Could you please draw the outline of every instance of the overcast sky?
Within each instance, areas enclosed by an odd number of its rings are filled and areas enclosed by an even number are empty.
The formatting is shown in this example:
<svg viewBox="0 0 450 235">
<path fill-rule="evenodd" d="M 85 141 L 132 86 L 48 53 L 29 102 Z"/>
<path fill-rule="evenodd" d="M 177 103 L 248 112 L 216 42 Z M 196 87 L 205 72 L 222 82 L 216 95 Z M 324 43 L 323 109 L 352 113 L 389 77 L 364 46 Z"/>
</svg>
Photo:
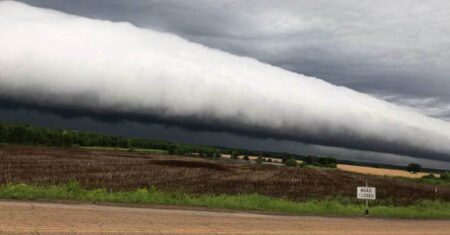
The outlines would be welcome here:
<svg viewBox="0 0 450 235">
<path fill-rule="evenodd" d="M 444 1 L 248 1 L 157 1 L 137 0 L 133 1 L 91 0 L 66 1 L 62 0 L 24 0 L 27 4 L 53 9 L 89 18 L 129 22 L 139 27 L 175 34 L 188 40 L 235 54 L 255 58 L 263 62 L 298 73 L 320 78 L 338 86 L 344 86 L 391 102 L 409 106 L 427 115 L 444 120 L 450 120 L 450 26 L 450 1 Z M 204 132 L 192 140 L 183 130 L 173 131 L 153 126 L 158 134 L 147 135 L 152 137 L 199 143 L 209 143 L 245 147 L 238 144 L 245 138 L 250 147 L 259 148 L 270 145 L 270 150 L 275 150 L 304 153 L 305 149 L 320 153 L 319 147 L 310 147 L 292 142 L 261 140 L 221 133 Z M 57 123 L 82 128 L 86 122 L 58 118 Z M 5 118 L 16 116 L 16 120 L 28 115 L 18 112 L 12 114 L 10 109 L 3 108 L 1 112 Z M 349 150 L 348 154 L 355 158 L 359 157 L 365 160 L 370 153 L 353 152 Z M 116 129 L 129 129 L 130 123 L 115 124 Z M 391 162 L 402 163 L 412 160 L 406 157 L 398 161 L 391 158 Z M 389 157 L 379 155 L 377 160 L 387 162 Z M 135 134 L 142 135 L 137 127 Z M 321 149 L 327 154 L 333 151 Z M 134 135 L 128 131 L 126 135 Z M 201 139 L 201 135 L 209 137 Z M 33 115 L 40 115 L 33 111 Z"/>
</svg>

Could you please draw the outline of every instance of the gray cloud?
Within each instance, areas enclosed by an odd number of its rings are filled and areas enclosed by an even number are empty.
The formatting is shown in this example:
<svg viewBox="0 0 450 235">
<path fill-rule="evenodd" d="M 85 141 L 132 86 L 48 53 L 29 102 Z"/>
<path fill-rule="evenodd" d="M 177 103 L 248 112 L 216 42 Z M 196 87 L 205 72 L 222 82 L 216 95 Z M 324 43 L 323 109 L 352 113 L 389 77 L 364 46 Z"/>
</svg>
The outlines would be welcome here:
<svg viewBox="0 0 450 235">
<path fill-rule="evenodd" d="M 179 125 L 191 125 L 208 128 L 212 127 L 237 133 L 299 141 L 317 144 L 410 155 L 418 157 L 450 161 L 450 128 L 449 123 L 420 114 L 411 109 L 395 105 L 343 87 L 337 87 L 318 79 L 294 73 L 248 58 L 236 56 L 187 41 L 177 36 L 135 27 L 127 23 L 117 23 L 88 19 L 49 10 L 34 8 L 12 2 L 0 2 L 0 43 L 2 51 L 0 55 L 0 95 L 18 101 L 59 108 L 72 108 L 93 114 L 122 114 L 123 118 L 134 117 L 161 120 Z M 284 27 L 285 22 L 295 22 L 287 14 L 280 14 L 279 25 L 275 32 L 288 32 L 297 27 L 315 27 L 315 20 L 296 21 L 292 26 Z M 264 25 L 256 27 L 258 12 L 252 12 L 247 20 L 255 25 L 254 33 L 263 35 L 273 33 L 272 28 Z M 237 31 L 229 34 L 238 37 L 244 33 Z M 259 17 L 271 21 L 270 17 L 262 13 Z M 231 9 L 237 9 L 232 3 Z"/>
</svg>

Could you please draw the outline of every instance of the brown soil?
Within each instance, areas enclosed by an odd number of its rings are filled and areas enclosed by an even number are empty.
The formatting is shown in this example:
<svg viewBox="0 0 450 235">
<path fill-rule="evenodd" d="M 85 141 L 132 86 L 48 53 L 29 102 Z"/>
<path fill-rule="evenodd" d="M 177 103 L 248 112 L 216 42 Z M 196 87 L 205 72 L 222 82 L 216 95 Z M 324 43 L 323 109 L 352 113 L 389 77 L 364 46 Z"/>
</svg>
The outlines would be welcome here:
<svg viewBox="0 0 450 235">
<path fill-rule="evenodd" d="M 184 191 L 192 193 L 232 194 L 243 193 L 256 193 L 264 195 L 300 200 L 333 196 L 355 197 L 357 186 L 365 185 L 365 180 L 369 180 L 369 185 L 377 187 L 377 199 L 384 199 L 403 204 L 413 203 L 417 200 L 424 199 L 438 199 L 450 202 L 450 187 L 436 187 L 403 180 L 399 180 L 382 177 L 357 174 L 339 170 L 326 170 L 250 164 L 236 164 L 236 161 L 225 159 L 217 161 L 189 157 L 161 155 L 115 151 L 98 151 L 74 148 L 33 147 L 13 146 L 0 146 L 0 184 L 9 183 L 54 184 L 66 183 L 70 180 L 75 179 L 85 187 L 92 188 L 107 188 L 113 190 L 126 190 L 154 186 L 158 189 Z"/>
<path fill-rule="evenodd" d="M 306 234 L 311 235 L 340 234 L 345 235 L 376 234 L 395 235 L 410 234 L 424 235 L 428 234 L 445 235 L 450 231 L 450 221 L 440 220 L 411 220 L 359 218 L 311 217 L 297 216 L 267 215 L 244 213 L 231 213 L 169 209 L 133 208 L 108 206 L 40 203 L 0 201 L 0 234 Z"/>
</svg>

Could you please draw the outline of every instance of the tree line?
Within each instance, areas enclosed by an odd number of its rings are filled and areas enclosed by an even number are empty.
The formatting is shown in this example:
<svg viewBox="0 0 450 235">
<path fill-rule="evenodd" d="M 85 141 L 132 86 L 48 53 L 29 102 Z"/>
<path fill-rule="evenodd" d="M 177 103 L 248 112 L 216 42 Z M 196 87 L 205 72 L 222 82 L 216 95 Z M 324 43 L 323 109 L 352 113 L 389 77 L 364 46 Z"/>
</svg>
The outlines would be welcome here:
<svg viewBox="0 0 450 235">
<path fill-rule="evenodd" d="M 91 132 L 61 129 L 36 127 L 28 124 L 18 123 L 10 123 L 0 122 L 0 143 L 35 145 L 58 146 L 72 147 L 70 146 L 97 147 L 110 147 L 129 148 L 156 149 L 165 150 L 172 154 L 178 154 L 183 155 L 189 153 L 198 153 L 202 155 L 212 157 L 220 154 L 220 150 L 214 147 L 175 143 L 169 141 L 141 138 L 128 137 L 108 135 Z"/>
<path fill-rule="evenodd" d="M 0 121 L 0 143 L 34 145 L 57 146 L 71 147 L 73 146 L 90 147 L 112 147 L 134 149 L 151 149 L 166 150 L 169 154 L 184 155 L 196 153 L 201 157 L 219 158 L 223 154 L 230 154 L 232 159 L 237 159 L 239 155 L 242 155 L 244 160 L 249 160 L 249 156 L 258 156 L 257 162 L 261 162 L 268 158 L 277 158 L 282 159 L 285 165 L 291 165 L 298 160 L 303 160 L 305 164 L 324 167 L 336 167 L 337 160 L 332 158 L 322 158 L 314 156 L 306 156 L 291 154 L 271 152 L 266 152 L 243 149 L 236 149 L 220 147 L 176 143 L 168 141 L 152 139 L 108 135 L 92 132 L 71 130 L 55 128 L 44 128 L 22 123 L 8 123 Z"/>
</svg>

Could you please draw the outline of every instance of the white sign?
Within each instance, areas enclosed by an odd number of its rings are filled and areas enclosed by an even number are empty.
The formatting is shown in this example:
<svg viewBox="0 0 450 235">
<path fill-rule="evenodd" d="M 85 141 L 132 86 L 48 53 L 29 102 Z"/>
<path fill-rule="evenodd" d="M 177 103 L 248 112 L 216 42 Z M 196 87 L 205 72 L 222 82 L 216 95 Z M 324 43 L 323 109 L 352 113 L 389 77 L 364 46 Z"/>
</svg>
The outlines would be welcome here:
<svg viewBox="0 0 450 235">
<path fill-rule="evenodd" d="M 357 187 L 357 197 L 358 199 L 375 200 L 376 198 L 376 191 L 375 187 Z"/>
</svg>

